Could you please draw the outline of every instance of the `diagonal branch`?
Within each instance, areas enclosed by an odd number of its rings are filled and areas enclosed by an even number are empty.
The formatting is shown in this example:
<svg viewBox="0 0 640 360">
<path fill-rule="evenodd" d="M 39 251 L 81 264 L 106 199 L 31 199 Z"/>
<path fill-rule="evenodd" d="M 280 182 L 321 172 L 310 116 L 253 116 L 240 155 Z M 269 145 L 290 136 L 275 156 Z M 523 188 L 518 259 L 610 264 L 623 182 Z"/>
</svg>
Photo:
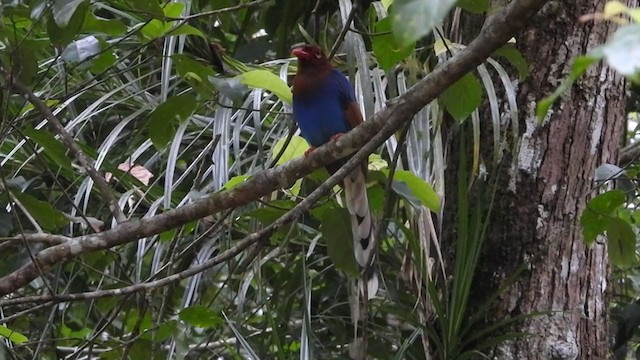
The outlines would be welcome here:
<svg viewBox="0 0 640 360">
<path fill-rule="evenodd" d="M 267 239 L 277 230 L 289 222 L 293 221 L 307 211 L 325 194 L 332 190 L 334 186 L 338 184 L 372 152 L 386 140 L 385 132 L 380 132 L 347 161 L 344 165 L 302 201 L 266 228 L 252 234 L 239 241 L 232 247 L 203 263 L 167 277 L 154 281 L 138 284 L 116 289 L 103 290 L 74 294 L 46 295 L 0 300 L 0 307 L 3 306 L 34 302 L 39 303 L 56 302 L 92 299 L 129 294 L 136 292 L 152 290 L 197 274 L 234 257 L 252 245 Z M 0 325 L 4 322 L 1 318 Z"/>
<path fill-rule="evenodd" d="M 160 233 L 215 213 L 245 204 L 293 183 L 297 179 L 320 167 L 331 163 L 360 149 L 375 136 L 387 138 L 409 121 L 421 109 L 433 100 L 449 86 L 480 64 L 494 51 L 507 42 L 546 1 L 542 0 L 518 0 L 510 3 L 499 13 L 492 16 L 476 39 L 466 48 L 448 61 L 437 68 L 403 95 L 389 102 L 387 106 L 370 119 L 337 140 L 320 147 L 307 158 L 298 158 L 278 167 L 260 172 L 238 186 L 228 191 L 217 193 L 189 204 L 146 219 L 119 224 L 116 228 L 97 234 L 81 236 L 59 245 L 53 246 L 42 251 L 34 258 L 39 267 L 44 271 L 61 262 L 78 255 L 108 248 Z M 38 276 L 37 267 L 32 261 L 10 274 L 0 278 L 0 296 L 11 293 L 24 286 Z"/>
<path fill-rule="evenodd" d="M 59 135 L 64 144 L 85 170 L 109 205 L 109 209 L 119 224 L 128 220 L 118 205 L 118 203 L 114 196 L 112 191 L 106 180 L 96 169 L 93 164 L 86 155 L 75 142 L 73 138 L 45 103 L 8 71 L 4 67 L 0 66 L 0 73 L 9 84 L 10 88 L 14 90 L 16 93 L 21 95 L 28 101 L 46 118 L 49 125 L 55 133 Z"/>
</svg>

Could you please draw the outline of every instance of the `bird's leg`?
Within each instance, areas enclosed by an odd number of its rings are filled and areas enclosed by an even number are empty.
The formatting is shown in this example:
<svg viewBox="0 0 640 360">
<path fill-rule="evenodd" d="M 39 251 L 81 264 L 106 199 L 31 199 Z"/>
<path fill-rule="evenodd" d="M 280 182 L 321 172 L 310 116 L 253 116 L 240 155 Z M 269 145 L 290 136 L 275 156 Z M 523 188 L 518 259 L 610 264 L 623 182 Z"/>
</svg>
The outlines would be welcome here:
<svg viewBox="0 0 640 360">
<path fill-rule="evenodd" d="M 309 156 L 310 153 L 316 149 L 316 147 L 314 146 L 310 146 L 306 151 L 305 149 L 304 155 L 305 157 Z"/>
<path fill-rule="evenodd" d="M 331 141 L 337 141 L 340 137 L 344 135 L 343 133 L 337 133 L 333 135 L 330 138 Z"/>
</svg>

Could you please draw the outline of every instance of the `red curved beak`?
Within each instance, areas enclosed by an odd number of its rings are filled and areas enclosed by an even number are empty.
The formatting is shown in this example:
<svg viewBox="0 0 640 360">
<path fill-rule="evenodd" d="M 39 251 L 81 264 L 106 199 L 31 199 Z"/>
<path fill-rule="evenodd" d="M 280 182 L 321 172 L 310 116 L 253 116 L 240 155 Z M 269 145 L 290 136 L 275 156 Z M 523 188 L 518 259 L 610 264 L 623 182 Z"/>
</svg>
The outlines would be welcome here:
<svg viewBox="0 0 640 360">
<path fill-rule="evenodd" d="M 292 50 L 292 55 L 296 56 L 297 58 L 302 60 L 306 60 L 310 59 L 311 55 L 305 51 L 301 48 L 296 48 Z"/>
</svg>

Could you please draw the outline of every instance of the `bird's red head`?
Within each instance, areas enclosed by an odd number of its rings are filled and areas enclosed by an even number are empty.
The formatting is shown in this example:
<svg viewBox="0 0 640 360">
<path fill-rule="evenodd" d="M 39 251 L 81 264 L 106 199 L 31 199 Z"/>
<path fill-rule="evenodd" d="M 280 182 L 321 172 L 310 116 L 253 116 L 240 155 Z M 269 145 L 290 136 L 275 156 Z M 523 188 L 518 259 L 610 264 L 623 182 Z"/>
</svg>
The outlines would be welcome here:
<svg viewBox="0 0 640 360">
<path fill-rule="evenodd" d="M 300 67 L 308 67 L 312 68 L 317 67 L 321 67 L 331 66 L 324 52 L 319 46 L 313 45 L 302 45 L 304 46 L 297 47 L 293 49 L 292 54 L 298 58 Z"/>
</svg>

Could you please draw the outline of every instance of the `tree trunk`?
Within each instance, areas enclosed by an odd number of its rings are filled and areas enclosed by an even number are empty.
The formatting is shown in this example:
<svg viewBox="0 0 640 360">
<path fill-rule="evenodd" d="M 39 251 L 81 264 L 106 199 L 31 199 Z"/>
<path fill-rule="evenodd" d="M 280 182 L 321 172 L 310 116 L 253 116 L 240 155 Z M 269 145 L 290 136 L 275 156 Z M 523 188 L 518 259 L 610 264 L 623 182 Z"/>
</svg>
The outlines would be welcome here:
<svg viewBox="0 0 640 360">
<path fill-rule="evenodd" d="M 528 268 L 518 282 L 502 295 L 495 320 L 537 312 L 546 313 L 528 318 L 514 330 L 533 334 L 500 346 L 495 355 L 500 359 L 606 359 L 609 355 L 607 278 L 608 268 L 606 244 L 599 244 L 590 249 L 584 245 L 579 220 L 588 200 L 594 196 L 594 171 L 602 163 L 616 163 L 619 144 L 624 132 L 625 112 L 624 79 L 602 64 L 592 67 L 552 109 L 544 124 L 540 125 L 535 118 L 535 104 L 551 93 L 568 74 L 574 58 L 605 42 L 616 28 L 612 23 L 600 21 L 579 22 L 579 16 L 603 10 L 605 0 L 563 0 L 550 2 L 530 23 L 525 32 L 518 37 L 518 46 L 531 66 L 531 75 L 519 87 L 520 125 L 523 133 L 516 167 L 502 175 L 508 180 L 497 194 L 491 225 L 487 234 L 485 255 L 481 260 L 479 272 L 490 277 L 494 283 L 500 283 L 524 263 Z"/>
</svg>

